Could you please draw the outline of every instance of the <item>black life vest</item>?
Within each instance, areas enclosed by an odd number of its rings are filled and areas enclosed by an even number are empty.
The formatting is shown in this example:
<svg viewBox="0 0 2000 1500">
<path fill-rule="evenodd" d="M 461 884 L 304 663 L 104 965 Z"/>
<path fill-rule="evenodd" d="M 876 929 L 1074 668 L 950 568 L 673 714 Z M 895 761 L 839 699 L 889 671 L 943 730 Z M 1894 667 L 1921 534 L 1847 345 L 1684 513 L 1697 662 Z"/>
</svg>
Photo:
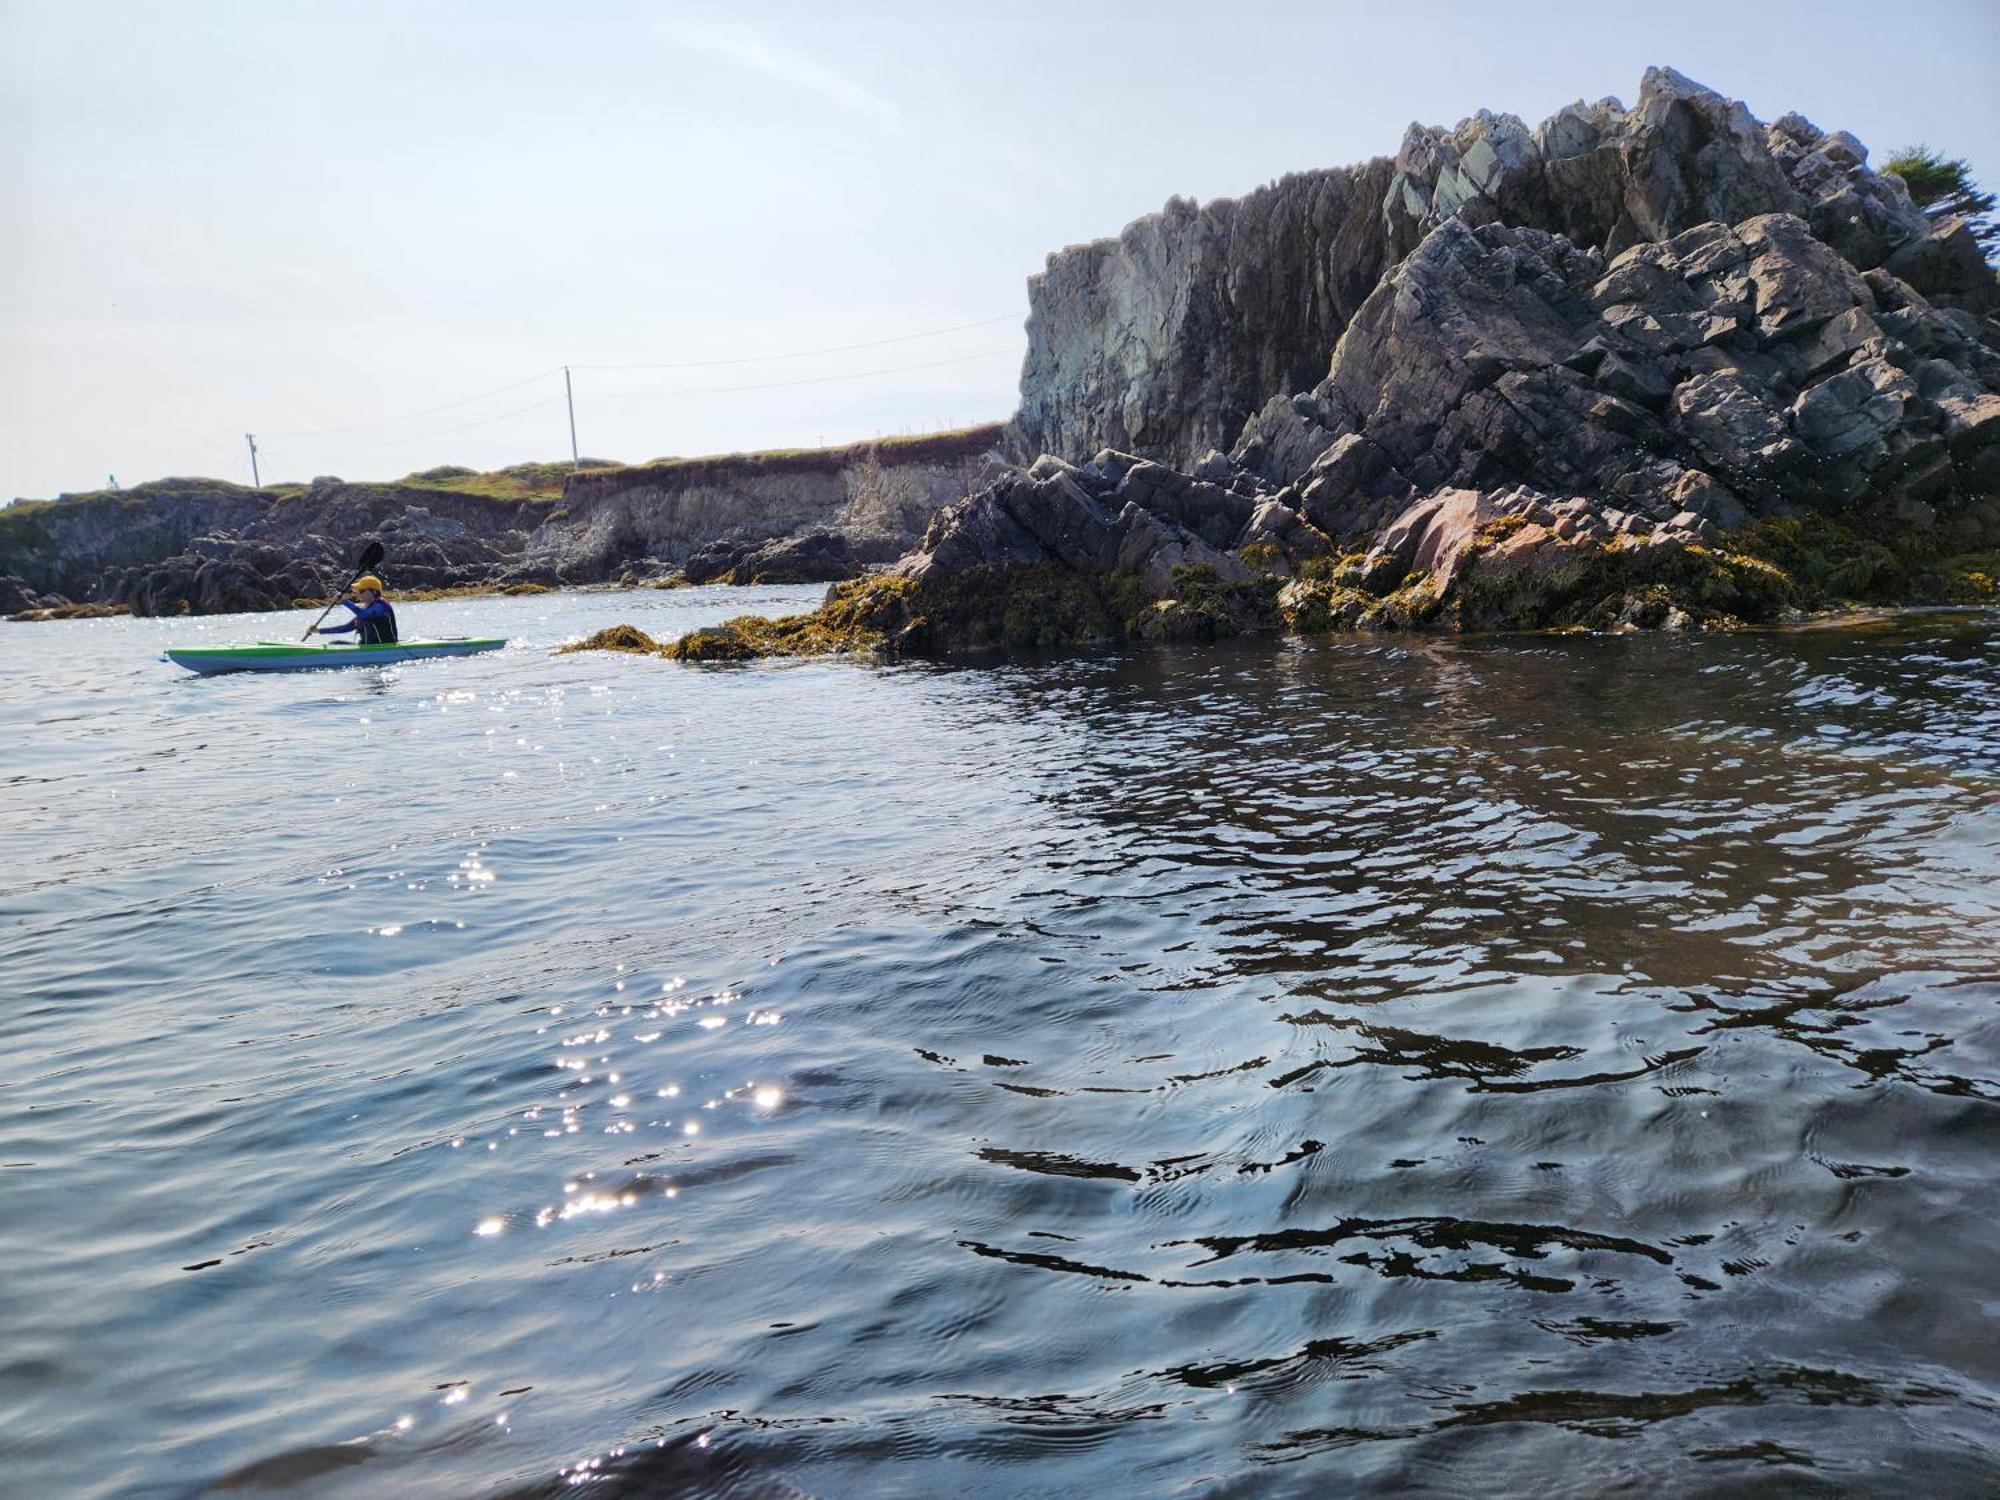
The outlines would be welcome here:
<svg viewBox="0 0 2000 1500">
<path fill-rule="evenodd" d="M 398 643 L 398 632 L 393 608 L 384 600 L 379 600 L 382 617 L 365 614 L 357 616 L 359 643 L 366 645 L 384 645 Z"/>
</svg>

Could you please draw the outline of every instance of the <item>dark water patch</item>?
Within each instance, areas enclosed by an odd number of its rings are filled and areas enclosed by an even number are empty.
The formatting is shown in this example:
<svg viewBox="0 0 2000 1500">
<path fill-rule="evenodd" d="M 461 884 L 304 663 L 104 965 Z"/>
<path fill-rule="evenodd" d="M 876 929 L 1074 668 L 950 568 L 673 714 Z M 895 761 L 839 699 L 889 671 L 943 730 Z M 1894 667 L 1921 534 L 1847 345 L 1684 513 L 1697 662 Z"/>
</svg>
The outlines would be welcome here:
<svg viewBox="0 0 2000 1500">
<path fill-rule="evenodd" d="M 989 1147 L 976 1152 L 979 1159 L 1025 1171 L 1061 1176 L 1137 1182 L 1141 1174 L 1133 1169 L 1116 1164 L 1084 1161 L 1057 1153 L 1009 1150 Z"/>
</svg>

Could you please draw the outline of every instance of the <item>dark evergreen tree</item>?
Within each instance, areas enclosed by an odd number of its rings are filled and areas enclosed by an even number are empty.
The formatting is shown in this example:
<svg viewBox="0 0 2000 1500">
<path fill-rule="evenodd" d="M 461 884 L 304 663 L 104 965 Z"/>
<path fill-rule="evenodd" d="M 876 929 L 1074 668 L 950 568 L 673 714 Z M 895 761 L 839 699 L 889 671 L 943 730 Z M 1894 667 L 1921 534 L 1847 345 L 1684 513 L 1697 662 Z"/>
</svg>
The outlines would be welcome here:
<svg viewBox="0 0 2000 1500">
<path fill-rule="evenodd" d="M 1954 217 L 1963 219 L 1990 259 L 2000 247 L 2000 222 L 1994 218 L 1996 195 L 1980 191 L 1966 159 L 1947 159 L 1921 143 L 1897 152 L 1885 165 L 1885 170 L 1896 173 L 1907 184 L 1913 202 L 1935 222 Z"/>
</svg>

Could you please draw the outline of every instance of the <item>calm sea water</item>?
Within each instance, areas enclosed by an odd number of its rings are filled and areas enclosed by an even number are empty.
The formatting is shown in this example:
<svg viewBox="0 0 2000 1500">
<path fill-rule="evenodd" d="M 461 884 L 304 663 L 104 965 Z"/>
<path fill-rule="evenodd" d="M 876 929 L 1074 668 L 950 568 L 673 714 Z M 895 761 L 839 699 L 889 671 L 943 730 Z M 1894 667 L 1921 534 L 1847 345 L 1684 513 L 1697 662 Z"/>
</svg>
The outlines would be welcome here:
<svg viewBox="0 0 2000 1500">
<path fill-rule="evenodd" d="M 1991 617 L 1913 615 L 1863 628 L 1718 638 L 1344 639 L 970 668 L 823 662 L 706 669 L 545 648 L 618 619 L 664 634 L 735 612 L 810 603 L 816 589 L 594 595 L 412 606 L 411 630 L 507 632 L 506 654 L 361 674 L 195 680 L 156 659 L 165 642 L 281 634 L 292 616 L 0 628 L 0 1491 L 27 1496 L 1078 1495 L 1990 1493 L 2000 1485 L 2000 1192 L 2000 625 Z"/>
</svg>

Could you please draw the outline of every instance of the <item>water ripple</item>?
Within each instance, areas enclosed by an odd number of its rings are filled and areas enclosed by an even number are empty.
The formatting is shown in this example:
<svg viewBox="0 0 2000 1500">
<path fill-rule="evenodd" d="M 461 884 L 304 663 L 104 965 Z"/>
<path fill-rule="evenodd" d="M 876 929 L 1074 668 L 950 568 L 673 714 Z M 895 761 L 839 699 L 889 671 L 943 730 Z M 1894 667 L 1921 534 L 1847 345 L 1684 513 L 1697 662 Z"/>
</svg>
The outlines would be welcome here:
<svg viewBox="0 0 2000 1500">
<path fill-rule="evenodd" d="M 0 1344 L 0 1463 L 23 1492 L 97 1496 L 1003 1493 L 1989 1493 L 2000 1484 L 2000 1345 L 1976 1310 L 2000 1244 L 1990 1182 L 2000 1111 L 2000 634 L 1990 617 L 1919 614 L 1861 629 L 1702 639 L 1350 640 L 965 667 L 808 662 L 719 671 L 543 651 L 617 616 L 663 636 L 746 607 L 739 594 L 696 590 L 425 605 L 427 628 L 506 630 L 508 653 L 346 679 L 178 680 L 153 660 L 165 639 L 271 628 L 268 619 L 0 625 L 0 856 L 11 882 L 0 896 Z"/>
</svg>

